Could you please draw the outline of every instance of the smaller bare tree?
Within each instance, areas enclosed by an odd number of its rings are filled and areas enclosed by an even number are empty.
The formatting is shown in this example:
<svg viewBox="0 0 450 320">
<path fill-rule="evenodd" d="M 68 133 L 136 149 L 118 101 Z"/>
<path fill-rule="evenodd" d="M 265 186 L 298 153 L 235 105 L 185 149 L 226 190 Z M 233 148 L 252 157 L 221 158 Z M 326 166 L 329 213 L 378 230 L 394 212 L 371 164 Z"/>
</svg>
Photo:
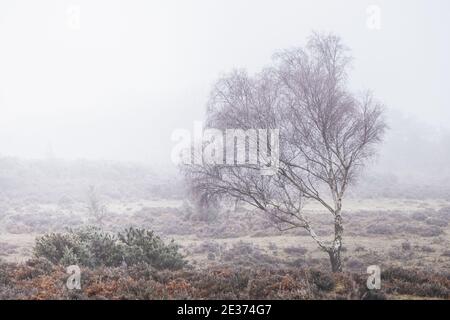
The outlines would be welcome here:
<svg viewBox="0 0 450 320">
<path fill-rule="evenodd" d="M 189 201 L 192 206 L 192 210 L 187 217 L 192 220 L 198 220 L 208 222 L 214 221 L 217 217 L 221 209 L 220 203 L 218 199 L 208 194 L 202 194 L 191 192 L 189 196 Z"/>
<path fill-rule="evenodd" d="M 102 202 L 98 196 L 95 186 L 90 185 L 88 189 L 87 196 L 87 208 L 90 216 L 94 219 L 97 224 L 102 225 L 105 217 L 106 217 L 107 213 L 107 211 L 106 207 Z"/>
</svg>

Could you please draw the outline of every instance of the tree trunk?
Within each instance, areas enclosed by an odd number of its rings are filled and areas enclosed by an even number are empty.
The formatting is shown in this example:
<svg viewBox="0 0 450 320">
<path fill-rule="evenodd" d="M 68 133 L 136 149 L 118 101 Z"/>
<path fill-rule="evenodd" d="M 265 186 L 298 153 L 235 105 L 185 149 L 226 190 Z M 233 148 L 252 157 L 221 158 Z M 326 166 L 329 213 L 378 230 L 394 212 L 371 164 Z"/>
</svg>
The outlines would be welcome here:
<svg viewBox="0 0 450 320">
<path fill-rule="evenodd" d="M 332 249 L 329 251 L 328 252 L 330 259 L 331 266 L 332 270 L 333 273 L 342 272 L 341 255 L 340 257 L 341 248 L 337 249 L 339 250 Z"/>
<path fill-rule="evenodd" d="M 343 228 L 343 224 L 342 217 L 340 209 L 340 201 L 337 212 L 336 210 L 334 223 L 335 225 L 335 232 L 333 244 L 331 248 L 329 249 L 328 253 L 330 257 L 331 266 L 332 268 L 332 272 L 342 272 L 341 255 L 342 242 Z"/>
</svg>

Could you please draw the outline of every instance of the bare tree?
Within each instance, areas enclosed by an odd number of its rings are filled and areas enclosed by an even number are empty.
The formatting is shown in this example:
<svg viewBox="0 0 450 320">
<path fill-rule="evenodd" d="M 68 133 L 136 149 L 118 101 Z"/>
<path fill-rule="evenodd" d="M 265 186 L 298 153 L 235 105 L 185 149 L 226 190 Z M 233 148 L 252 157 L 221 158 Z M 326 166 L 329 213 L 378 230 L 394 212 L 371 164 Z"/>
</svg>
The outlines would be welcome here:
<svg viewBox="0 0 450 320">
<path fill-rule="evenodd" d="M 187 218 L 194 220 L 198 220 L 208 222 L 214 221 L 218 214 L 220 210 L 220 204 L 217 198 L 212 196 L 208 193 L 199 193 L 194 190 L 190 190 L 192 191 L 189 196 L 190 204 L 192 204 L 192 208 L 189 204 L 189 208 Z"/>
<path fill-rule="evenodd" d="M 238 199 L 268 214 L 280 229 L 305 228 L 321 249 L 328 253 L 333 273 L 342 271 L 341 254 L 343 231 L 342 200 L 348 187 L 354 180 L 363 164 L 374 155 L 375 147 L 381 140 L 386 127 L 383 118 L 383 107 L 375 101 L 369 92 L 358 97 L 347 90 L 347 72 L 351 59 L 346 48 L 338 36 L 313 33 L 305 48 L 298 48 L 281 52 L 275 56 L 273 65 L 255 76 L 249 76 L 245 71 L 236 71 L 220 79 L 213 89 L 207 111 L 206 128 L 236 128 L 247 130 L 254 128 L 264 128 L 279 129 L 279 166 L 275 175 L 261 175 L 260 166 L 264 159 L 257 165 L 247 163 L 234 165 L 216 164 L 188 165 L 183 168 L 191 188 L 197 193 L 213 197 Z M 303 208 L 305 202 L 318 202 L 332 216 L 334 223 L 334 236 L 330 239 L 323 239 L 317 235 Z M 250 137 L 246 138 L 246 149 L 250 148 Z M 256 148 L 260 149 L 264 141 L 258 140 Z"/>
<path fill-rule="evenodd" d="M 87 196 L 87 204 L 86 208 L 87 208 L 90 216 L 95 220 L 97 224 L 102 225 L 103 221 L 107 214 L 107 210 L 106 207 L 99 198 L 95 187 L 95 186 L 90 185 L 88 189 Z"/>
</svg>

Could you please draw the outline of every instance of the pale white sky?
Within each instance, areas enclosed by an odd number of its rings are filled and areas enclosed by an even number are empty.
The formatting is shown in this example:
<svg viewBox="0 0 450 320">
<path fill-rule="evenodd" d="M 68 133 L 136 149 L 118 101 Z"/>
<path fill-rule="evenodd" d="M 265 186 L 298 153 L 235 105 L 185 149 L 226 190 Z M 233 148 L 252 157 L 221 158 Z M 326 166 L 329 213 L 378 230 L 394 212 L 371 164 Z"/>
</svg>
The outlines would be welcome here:
<svg viewBox="0 0 450 320">
<path fill-rule="evenodd" d="M 423 1 L 401 1 L 321 0 L 317 1 L 283 0 L 190 0 L 119 1 L 115 0 L 25 1 L 1 0 L 0 5 L 0 154 L 34 158 L 44 157 L 51 144 L 56 157 L 131 160 L 162 163 L 170 161 L 171 131 L 177 128 L 192 128 L 193 122 L 202 118 L 209 89 L 220 74 L 235 68 L 246 68 L 254 73 L 269 64 L 272 54 L 278 50 L 304 44 L 311 30 L 330 31 L 340 35 L 353 52 L 355 62 L 350 84 L 356 89 L 370 89 L 392 109 L 410 114 L 434 126 L 449 126 L 450 42 L 450 2 L 445 0 Z M 368 17 L 366 10 L 369 5 L 377 5 L 381 10 L 381 30 L 371 30 L 365 25 Z"/>
</svg>

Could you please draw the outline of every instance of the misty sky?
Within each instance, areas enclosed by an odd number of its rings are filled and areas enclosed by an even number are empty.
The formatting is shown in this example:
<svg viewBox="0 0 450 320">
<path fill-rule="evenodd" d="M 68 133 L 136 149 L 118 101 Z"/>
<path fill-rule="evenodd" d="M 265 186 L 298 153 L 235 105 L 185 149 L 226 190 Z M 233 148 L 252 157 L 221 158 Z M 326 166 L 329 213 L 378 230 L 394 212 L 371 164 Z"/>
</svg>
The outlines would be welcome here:
<svg viewBox="0 0 450 320">
<path fill-rule="evenodd" d="M 95 0 L 77 1 L 23 1 L 1 0 L 0 5 L 0 154 L 32 158 L 45 157 L 52 151 L 56 157 L 127 160 L 163 163 L 170 161 L 170 151 L 174 144 L 169 137 L 175 128 L 192 129 L 193 121 L 202 119 L 209 90 L 219 75 L 235 68 L 245 68 L 254 73 L 270 63 L 272 54 L 278 50 L 304 44 L 311 30 L 330 31 L 340 35 L 356 57 L 350 83 L 355 90 L 370 89 L 392 110 L 407 114 L 433 126 L 449 126 L 450 45 L 449 41 L 450 19 L 450 2 L 446 0 L 424 1 L 363 1 L 359 0 L 299 1 L 224 0 L 182 1 Z M 377 5 L 381 10 L 381 30 L 370 30 L 366 24 L 368 17 L 366 10 L 369 5 Z"/>
</svg>

